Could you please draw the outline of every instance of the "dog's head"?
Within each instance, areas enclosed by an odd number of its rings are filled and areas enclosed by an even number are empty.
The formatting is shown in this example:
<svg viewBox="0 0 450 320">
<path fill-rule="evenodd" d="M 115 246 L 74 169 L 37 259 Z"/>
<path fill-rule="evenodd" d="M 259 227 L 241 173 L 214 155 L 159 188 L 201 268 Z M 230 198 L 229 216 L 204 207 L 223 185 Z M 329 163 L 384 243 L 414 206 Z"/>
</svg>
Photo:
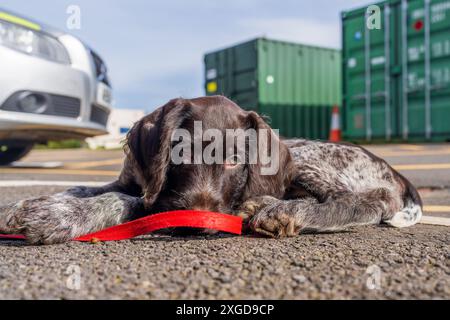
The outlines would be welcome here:
<svg viewBox="0 0 450 320">
<path fill-rule="evenodd" d="M 220 96 L 191 99 L 175 99 L 165 105 L 136 123 L 128 135 L 126 151 L 140 180 L 144 196 L 144 202 L 147 210 L 155 212 L 188 209 L 233 213 L 243 201 L 251 197 L 266 195 L 282 197 L 286 187 L 288 167 L 291 159 L 287 148 L 258 114 L 245 111 L 229 100 Z"/>
</svg>

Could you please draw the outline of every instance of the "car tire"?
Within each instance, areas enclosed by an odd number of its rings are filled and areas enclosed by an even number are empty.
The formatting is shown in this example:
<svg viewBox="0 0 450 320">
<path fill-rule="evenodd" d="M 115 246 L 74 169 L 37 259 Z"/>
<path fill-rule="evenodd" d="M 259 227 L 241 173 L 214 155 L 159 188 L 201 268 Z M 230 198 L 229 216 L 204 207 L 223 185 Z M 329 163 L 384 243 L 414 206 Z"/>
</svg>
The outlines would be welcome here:
<svg viewBox="0 0 450 320">
<path fill-rule="evenodd" d="M 34 145 L 35 144 L 20 145 L 20 146 L 4 144 L 0 141 L 0 165 L 7 165 L 22 158 L 28 154 L 32 149 Z"/>
</svg>

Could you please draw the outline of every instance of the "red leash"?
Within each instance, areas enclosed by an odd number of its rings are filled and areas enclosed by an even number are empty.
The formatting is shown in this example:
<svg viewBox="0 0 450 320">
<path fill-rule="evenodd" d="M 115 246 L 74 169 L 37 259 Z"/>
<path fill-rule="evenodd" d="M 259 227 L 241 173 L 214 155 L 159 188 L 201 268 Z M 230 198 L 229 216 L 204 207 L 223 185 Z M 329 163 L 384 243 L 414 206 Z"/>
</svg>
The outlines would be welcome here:
<svg viewBox="0 0 450 320">
<path fill-rule="evenodd" d="M 96 232 L 73 239 L 80 242 L 98 241 L 115 241 L 129 239 L 155 231 L 167 228 L 176 227 L 187 227 L 211 229 L 234 234 L 240 235 L 242 231 L 242 226 L 243 218 L 219 213 L 211 212 L 188 210 L 182 210 L 156 214 L 115 226 Z M 0 235 L 0 239 L 27 239 L 22 235 Z"/>
</svg>

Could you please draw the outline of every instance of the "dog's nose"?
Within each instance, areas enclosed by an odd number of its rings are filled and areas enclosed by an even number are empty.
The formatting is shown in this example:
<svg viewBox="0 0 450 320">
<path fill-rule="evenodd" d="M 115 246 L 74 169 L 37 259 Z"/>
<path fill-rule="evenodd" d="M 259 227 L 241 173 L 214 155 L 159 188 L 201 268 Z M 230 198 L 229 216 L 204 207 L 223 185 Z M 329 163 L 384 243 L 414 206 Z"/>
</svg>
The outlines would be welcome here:
<svg viewBox="0 0 450 320">
<path fill-rule="evenodd" d="M 203 206 L 194 206 L 190 209 L 196 211 L 215 211 L 207 207 Z"/>
<path fill-rule="evenodd" d="M 218 199 L 208 192 L 202 192 L 194 195 L 190 204 L 190 208 L 191 210 L 202 211 L 218 211 L 220 207 L 220 200 Z"/>
<path fill-rule="evenodd" d="M 219 205 L 213 204 L 207 204 L 209 205 L 202 204 L 199 204 L 191 206 L 190 210 L 201 211 L 212 211 L 214 212 L 219 211 Z"/>
</svg>

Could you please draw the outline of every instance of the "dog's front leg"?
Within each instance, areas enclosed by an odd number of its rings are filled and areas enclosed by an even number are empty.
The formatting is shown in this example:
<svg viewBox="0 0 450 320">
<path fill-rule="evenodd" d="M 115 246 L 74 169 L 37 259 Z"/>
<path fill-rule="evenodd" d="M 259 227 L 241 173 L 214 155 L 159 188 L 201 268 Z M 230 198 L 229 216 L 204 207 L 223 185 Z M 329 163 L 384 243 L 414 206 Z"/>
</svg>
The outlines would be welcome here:
<svg viewBox="0 0 450 320">
<path fill-rule="evenodd" d="M 35 244 L 51 244 L 64 242 L 85 234 L 93 232 L 134 219 L 143 212 L 142 199 L 115 192 L 106 193 L 101 195 L 87 198 L 80 198 L 69 191 L 60 193 L 54 195 L 25 200 L 0 208 L 0 233 L 16 233 L 25 235 L 29 242 Z"/>
<path fill-rule="evenodd" d="M 249 227 L 255 232 L 273 237 L 297 236 L 302 230 L 309 230 L 321 232 L 342 230 L 349 227 L 358 225 L 377 224 L 383 219 L 390 216 L 398 210 L 398 203 L 388 190 L 380 188 L 365 192 L 359 193 L 345 192 L 338 197 L 321 202 L 312 197 L 293 200 L 281 200 L 266 196 L 250 200 L 243 204 L 242 210 L 249 218 Z"/>
</svg>

